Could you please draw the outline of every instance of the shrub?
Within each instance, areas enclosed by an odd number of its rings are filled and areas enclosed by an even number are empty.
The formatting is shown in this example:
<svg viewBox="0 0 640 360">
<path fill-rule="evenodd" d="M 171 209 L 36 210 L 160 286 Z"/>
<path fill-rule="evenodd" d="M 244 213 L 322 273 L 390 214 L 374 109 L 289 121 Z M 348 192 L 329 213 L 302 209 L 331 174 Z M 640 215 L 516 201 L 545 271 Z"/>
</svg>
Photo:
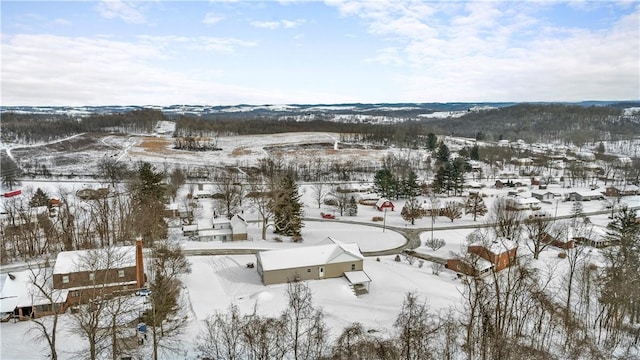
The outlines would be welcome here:
<svg viewBox="0 0 640 360">
<path fill-rule="evenodd" d="M 560 252 L 559 254 L 558 252 L 558 257 L 562 259 L 563 259 L 567 257 L 567 254 L 564 252 Z"/>
<path fill-rule="evenodd" d="M 396 258 L 395 256 L 394 261 L 398 262 L 402 262 L 401 261 L 400 255 L 396 255 Z"/>
<path fill-rule="evenodd" d="M 383 217 L 375 216 L 372 219 L 372 221 L 376 222 L 380 222 L 384 220 Z"/>
<path fill-rule="evenodd" d="M 431 264 L 432 272 L 434 275 L 438 276 L 440 272 L 444 266 L 443 264 L 434 262 L 434 263 Z"/>
<path fill-rule="evenodd" d="M 433 238 L 435 239 L 427 239 L 429 240 L 425 241 L 425 245 L 432 249 L 434 251 L 435 251 L 445 246 L 446 245 L 446 241 L 443 239 Z"/>
</svg>

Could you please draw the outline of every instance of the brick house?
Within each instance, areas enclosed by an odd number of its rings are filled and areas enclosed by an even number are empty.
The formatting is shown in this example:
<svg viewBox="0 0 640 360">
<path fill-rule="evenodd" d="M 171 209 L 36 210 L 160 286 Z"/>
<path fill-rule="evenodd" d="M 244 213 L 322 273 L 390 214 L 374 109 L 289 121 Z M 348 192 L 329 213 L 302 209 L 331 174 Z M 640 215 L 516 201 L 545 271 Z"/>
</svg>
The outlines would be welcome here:
<svg viewBox="0 0 640 360">
<path fill-rule="evenodd" d="M 85 302 L 98 297 L 109 296 L 116 293 L 128 293 L 144 286 L 145 280 L 142 249 L 142 240 L 137 240 L 135 246 L 116 247 L 107 249 L 97 249 L 62 252 L 58 254 L 53 271 L 53 289 L 68 290 L 67 306 Z"/>
</svg>

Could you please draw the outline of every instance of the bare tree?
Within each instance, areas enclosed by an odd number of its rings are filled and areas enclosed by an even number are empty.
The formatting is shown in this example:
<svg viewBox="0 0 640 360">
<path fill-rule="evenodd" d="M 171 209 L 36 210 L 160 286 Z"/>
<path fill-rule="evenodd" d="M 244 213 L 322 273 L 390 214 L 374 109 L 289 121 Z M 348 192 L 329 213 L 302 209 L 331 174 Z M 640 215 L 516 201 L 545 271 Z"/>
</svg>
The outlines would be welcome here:
<svg viewBox="0 0 640 360">
<path fill-rule="evenodd" d="M 413 359 L 417 360 L 428 359 L 432 357 L 432 341 L 437 330 L 437 327 L 426 303 L 427 302 L 420 302 L 414 293 L 407 293 L 401 311 L 395 321 L 394 326 L 398 332 L 398 340 L 401 358 L 410 360 Z"/>
<path fill-rule="evenodd" d="M 401 215 L 405 221 L 410 221 L 412 226 L 415 224 L 415 220 L 423 217 L 424 211 L 420 203 L 416 197 L 410 197 L 405 203 L 401 211 Z"/>
<path fill-rule="evenodd" d="M 462 209 L 462 204 L 455 201 L 448 201 L 445 205 L 444 209 L 442 211 L 444 216 L 450 219 L 452 223 L 455 219 L 458 219 L 462 217 L 463 210 Z"/>
<path fill-rule="evenodd" d="M 473 214 L 473 220 L 476 221 L 477 216 L 484 216 L 488 211 L 487 207 L 484 203 L 483 199 L 480 195 L 476 193 L 477 194 L 471 194 L 467 199 L 465 203 L 465 214 Z"/>
<path fill-rule="evenodd" d="M 279 360 L 284 359 L 287 351 L 286 347 L 285 336 L 286 323 L 283 317 L 273 318 L 264 318 L 256 315 L 254 310 L 253 314 L 245 316 L 242 329 L 244 345 L 245 345 L 247 358 L 254 360 Z"/>
<path fill-rule="evenodd" d="M 200 356 L 206 358 L 225 360 L 245 359 L 247 355 L 244 348 L 242 335 L 244 326 L 240 312 L 236 305 L 231 305 L 226 313 L 222 313 L 218 312 L 205 320 L 205 326 L 204 333 L 199 335 L 197 348 Z"/>
<path fill-rule="evenodd" d="M 336 186 L 330 194 L 335 203 L 336 210 L 340 212 L 340 216 L 343 216 L 345 211 L 349 207 L 349 203 L 350 197 L 349 193 L 345 192 Z"/>
<path fill-rule="evenodd" d="M 227 218 L 231 218 L 236 213 L 241 201 L 241 187 L 236 176 L 225 172 L 216 177 L 216 186 L 220 202 L 221 202 L 226 212 Z"/>
<path fill-rule="evenodd" d="M 549 214 L 544 214 L 547 216 L 540 216 L 527 220 L 524 224 L 529 236 L 529 240 L 526 244 L 532 252 L 535 260 L 539 258 L 539 254 L 546 248 L 551 245 L 553 240 L 563 241 L 567 235 L 566 230 L 566 225 L 555 223 L 555 219 L 551 219 Z"/>
<path fill-rule="evenodd" d="M 43 341 L 48 345 L 49 351 L 49 358 L 53 360 L 58 359 L 57 348 L 57 340 L 59 313 L 61 313 L 63 304 L 62 292 L 53 288 L 53 273 L 52 269 L 47 267 L 48 261 L 48 257 L 44 263 L 29 263 L 29 280 L 31 303 L 36 304 L 41 308 L 43 312 L 49 312 L 51 315 L 45 318 L 33 317 L 29 317 L 32 324 L 30 331 L 35 334 L 36 340 Z"/>
<path fill-rule="evenodd" d="M 273 201 L 273 193 L 274 183 L 269 181 L 267 183 L 263 183 L 262 179 L 255 178 L 250 183 L 250 190 L 248 196 L 260 215 L 262 220 L 262 233 L 261 231 L 262 240 L 266 240 L 266 234 L 269 223 L 273 218 L 273 209 L 272 205 Z"/>
<path fill-rule="evenodd" d="M 325 184 L 320 182 L 316 182 L 318 183 L 314 183 L 311 187 L 312 193 L 312 195 L 318 206 L 318 209 L 320 209 L 324 199 L 330 192 L 330 188 Z"/>
<path fill-rule="evenodd" d="M 313 307 L 311 291 L 306 284 L 298 282 L 290 282 L 287 288 L 288 306 L 283 315 L 286 320 L 286 335 L 287 341 L 290 345 L 290 355 L 293 359 L 300 360 L 306 360 L 317 359 L 321 357 L 325 350 L 327 333 L 323 320 L 323 313 Z"/>
<path fill-rule="evenodd" d="M 515 241 L 519 240 L 522 224 L 524 217 L 523 212 L 510 210 L 505 199 L 503 198 L 498 198 L 493 204 L 488 222 L 493 224 L 492 228 L 498 238 L 506 238 Z"/>
</svg>

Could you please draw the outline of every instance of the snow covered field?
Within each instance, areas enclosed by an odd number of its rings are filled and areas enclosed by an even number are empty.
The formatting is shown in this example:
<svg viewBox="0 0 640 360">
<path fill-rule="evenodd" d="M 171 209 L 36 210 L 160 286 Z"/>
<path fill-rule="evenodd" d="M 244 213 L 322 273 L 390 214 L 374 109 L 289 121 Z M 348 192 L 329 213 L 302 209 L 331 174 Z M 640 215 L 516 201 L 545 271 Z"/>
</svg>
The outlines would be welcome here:
<svg viewBox="0 0 640 360">
<path fill-rule="evenodd" d="M 396 211 L 383 213 L 370 206 L 359 205 L 357 217 L 337 216 L 337 220 L 321 220 L 320 212 L 336 212 L 333 208 L 323 205 L 319 208 L 312 197 L 312 184 L 301 184 L 300 188 L 306 217 L 319 221 L 306 221 L 302 233 L 303 243 L 277 242 L 273 233 L 269 232 L 266 240 L 261 240 L 261 231 L 255 211 L 248 207 L 244 217 L 249 220 L 248 241 L 236 242 L 194 242 L 181 235 L 179 225 L 170 229 L 171 239 L 178 241 L 188 250 L 207 249 L 276 249 L 314 245 L 329 236 L 344 242 L 357 242 L 364 253 L 396 248 L 405 244 L 406 239 L 392 228 L 420 230 L 421 245 L 416 251 L 446 259 L 453 252 L 459 252 L 473 226 L 484 223 L 486 218 L 479 218 L 475 223 L 469 214 L 452 222 L 444 217 L 438 217 L 433 224 L 431 218 L 418 219 L 412 226 L 399 215 L 405 200 L 395 201 Z M 421 268 L 418 263 L 394 262 L 394 255 L 365 258 L 364 269 L 372 280 L 369 294 L 355 297 L 344 278 L 310 281 L 314 304 L 325 311 L 325 319 L 335 335 L 346 325 L 359 321 L 367 329 L 384 334 L 390 331 L 407 292 L 414 292 L 429 303 L 433 311 L 461 306 L 461 285 L 455 274 L 445 269 L 437 276 L 433 274 L 428 261 Z M 189 256 L 193 272 L 183 278 L 190 322 L 183 336 L 184 358 L 194 358 L 194 340 L 201 327 L 201 321 L 218 311 L 224 312 L 233 302 L 244 312 L 256 310 L 263 315 L 278 315 L 284 308 L 286 285 L 263 285 L 256 270 L 247 268 L 246 263 L 255 262 L 255 255 L 226 255 L 222 256 Z M 223 151 L 194 155 L 189 153 L 173 150 L 170 137 L 163 135 L 143 137 L 108 136 L 98 140 L 102 150 L 87 149 L 61 156 L 75 161 L 61 167 L 64 171 L 94 164 L 102 156 L 116 157 L 120 161 L 144 161 L 202 165 L 235 165 L 254 162 L 268 155 L 264 147 L 316 142 L 334 142 L 337 135 L 328 133 L 301 133 L 294 136 L 288 134 L 219 138 L 218 145 Z M 0 323 L 0 359 L 41 359 L 45 344 L 32 345 L 28 333 L 30 322 Z M 80 338 L 66 331 L 69 315 L 62 315 L 59 339 L 60 359 L 74 359 L 78 357 L 71 352 L 82 347 Z M 40 187 L 53 196 L 61 187 L 73 191 L 93 184 L 87 181 L 60 182 L 55 181 L 25 181 L 22 187 L 34 189 Z M 398 150 L 372 150 L 332 149 L 325 153 L 345 159 L 356 157 L 365 161 L 377 161 L 389 152 Z M 573 202 L 554 201 L 542 204 L 542 211 L 560 216 L 570 214 Z M 548 248 L 534 266 L 544 268 L 547 263 L 563 266 L 556 248 Z M 489 186 L 479 191 L 486 194 L 485 202 L 489 208 L 496 199 L 507 195 L 507 189 L 497 190 Z M 317 150 L 301 151 L 285 150 L 280 155 L 301 159 L 318 157 Z M 606 211 L 606 201 L 582 202 L 586 213 Z M 433 225 L 433 237 L 445 239 L 447 245 L 436 251 L 424 246 L 424 241 L 431 238 Z M 200 216 L 211 216 L 212 200 L 201 199 L 196 212 Z M 596 226 L 606 226 L 608 213 L 588 216 Z M 549 190 L 562 196 L 568 192 L 586 189 L 549 186 Z M 35 147 L 12 150 L 13 156 L 29 156 Z M 640 206 L 640 196 L 622 198 L 625 203 L 634 207 Z M 526 246 L 520 246 L 519 255 L 531 254 Z M 446 201 L 463 201 L 464 197 L 440 199 Z M 53 149 L 38 149 L 37 154 L 45 154 Z M 372 217 L 384 217 L 384 222 L 373 222 Z M 79 162 L 77 158 L 88 159 L 88 164 Z M 420 197 L 421 203 L 429 199 Z"/>
</svg>

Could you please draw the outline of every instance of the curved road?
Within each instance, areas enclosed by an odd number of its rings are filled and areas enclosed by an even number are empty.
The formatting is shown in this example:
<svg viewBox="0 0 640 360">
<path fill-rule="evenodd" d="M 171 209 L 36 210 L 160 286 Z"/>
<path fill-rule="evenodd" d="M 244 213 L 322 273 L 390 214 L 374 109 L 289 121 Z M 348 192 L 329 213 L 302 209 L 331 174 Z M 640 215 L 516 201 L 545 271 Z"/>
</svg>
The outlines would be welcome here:
<svg viewBox="0 0 640 360">
<path fill-rule="evenodd" d="M 409 228 L 384 225 L 380 224 L 339 219 L 332 219 L 304 218 L 303 221 L 330 222 L 335 222 L 348 223 L 369 226 L 388 229 L 396 232 L 404 236 L 407 241 L 402 245 L 398 247 L 386 250 L 363 252 L 364 257 L 373 257 L 400 254 L 405 251 L 417 257 L 430 261 L 443 263 L 447 260 L 418 253 L 412 251 L 421 245 L 420 234 L 423 232 L 431 231 L 431 227 L 425 228 Z M 229 249 L 185 249 L 183 251 L 186 256 L 206 256 L 229 255 L 248 255 L 255 254 L 259 251 L 268 250 L 270 249 L 248 249 L 244 248 L 234 249 Z M 494 225 L 490 223 L 477 223 L 479 224 L 459 225 L 440 227 L 434 227 L 433 231 L 438 231 L 456 229 L 473 229 L 490 227 Z M 12 271 L 21 271 L 29 269 L 27 264 L 11 264 L 9 265 L 0 266 L 0 273 L 6 273 Z M 586 212 L 585 215 L 600 215 L 610 213 L 610 210 Z M 561 216 L 552 217 L 549 219 L 569 219 L 572 215 L 563 215 Z M 640 209 L 640 206 L 630 208 L 636 210 Z M 50 260 L 51 267 L 56 262 Z"/>
</svg>

